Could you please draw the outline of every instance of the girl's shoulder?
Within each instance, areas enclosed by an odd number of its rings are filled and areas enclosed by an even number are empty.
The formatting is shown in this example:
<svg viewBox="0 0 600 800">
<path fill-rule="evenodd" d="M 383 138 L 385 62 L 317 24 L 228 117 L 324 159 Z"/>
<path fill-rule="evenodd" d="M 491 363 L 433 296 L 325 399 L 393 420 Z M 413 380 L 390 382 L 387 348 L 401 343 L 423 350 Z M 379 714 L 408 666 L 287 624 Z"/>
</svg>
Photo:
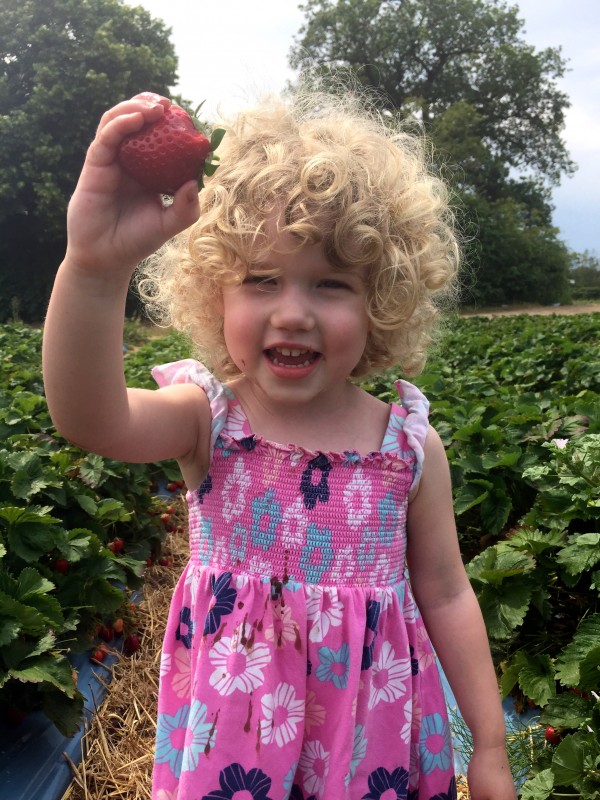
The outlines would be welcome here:
<svg viewBox="0 0 600 800">
<path fill-rule="evenodd" d="M 229 403 L 232 398 L 231 392 L 199 361 L 190 358 L 155 366 L 151 371 L 151 373 L 159 387 L 190 383 L 198 386 L 204 390 L 209 401 L 212 419 L 211 432 L 211 452 L 214 447 L 216 440 L 226 421 L 229 409 Z"/>
</svg>

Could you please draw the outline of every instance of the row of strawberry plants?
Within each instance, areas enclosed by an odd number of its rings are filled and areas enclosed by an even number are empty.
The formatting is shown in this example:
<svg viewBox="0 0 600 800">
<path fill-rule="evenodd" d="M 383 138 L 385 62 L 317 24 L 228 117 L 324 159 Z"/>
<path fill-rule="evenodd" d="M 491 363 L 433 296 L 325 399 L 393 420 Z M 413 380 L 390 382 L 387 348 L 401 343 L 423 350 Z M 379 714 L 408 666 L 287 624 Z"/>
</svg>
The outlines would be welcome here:
<svg viewBox="0 0 600 800">
<path fill-rule="evenodd" d="M 417 383 L 432 400 L 432 421 L 444 439 L 451 466 L 455 505 L 462 551 L 483 611 L 504 695 L 513 694 L 518 711 L 529 706 L 541 708 L 540 723 L 546 727 L 548 746 L 538 754 L 522 795 L 529 800 L 544 800 L 555 793 L 584 798 L 597 797 L 600 790 L 600 552 L 600 314 L 569 317 L 517 317 L 461 320 L 450 330 Z M 389 377 L 369 387 L 383 397 L 390 397 Z"/>
<path fill-rule="evenodd" d="M 12 325 L 0 329 L 0 720 L 13 724 L 40 708 L 66 736 L 75 733 L 82 719 L 83 700 L 69 655 L 87 651 L 97 659 L 104 658 L 104 641 L 120 636 L 126 652 L 132 652 L 136 646 L 137 620 L 130 594 L 142 584 L 145 567 L 159 555 L 169 511 L 155 493 L 156 481 L 173 479 L 172 466 L 123 464 L 86 453 L 62 440 L 52 427 L 43 393 L 40 365 L 41 331 Z"/>
<path fill-rule="evenodd" d="M 548 726 L 550 744 L 539 756 L 522 796 L 542 800 L 555 791 L 578 792 L 581 797 L 591 797 L 599 784 L 600 744 L 600 708 L 597 697 L 600 644 L 600 616 L 598 607 L 600 546 L 599 510 L 600 418 L 600 314 L 571 317 L 526 317 L 456 320 L 417 382 L 432 400 L 432 419 L 445 443 L 451 465 L 461 546 L 485 616 L 503 691 L 514 695 L 518 704 L 542 706 L 542 723 Z M 17 467 L 15 452 L 27 461 L 31 447 L 39 460 L 42 440 L 57 463 L 57 472 L 75 483 L 60 505 L 48 486 L 38 485 L 40 471 L 28 462 L 25 472 L 32 477 L 29 499 L 49 507 L 47 512 L 65 531 L 87 530 L 106 543 L 117 528 L 127 543 L 124 556 L 113 558 L 100 547 L 89 563 L 107 558 L 123 570 L 130 585 L 136 581 L 153 536 L 161 539 L 146 485 L 138 495 L 133 487 L 150 478 L 155 467 L 131 467 L 86 455 L 58 440 L 51 428 L 41 393 L 37 332 L 11 328 L 0 334 L 0 348 L 9 364 L 0 375 L 9 402 L 0 403 L 6 452 Z M 170 334 L 126 354 L 129 381 L 139 386 L 153 386 L 149 366 L 188 354 L 181 338 Z M 87 519 L 70 524 L 70 515 L 80 508 L 81 483 L 97 504 L 120 501 L 130 516 L 94 526 Z M 364 386 L 385 400 L 394 397 L 392 372 Z M 99 614 L 77 608 L 77 632 L 89 631 Z M 37 563 L 36 569 L 57 588 L 64 576 L 46 575 Z M 72 568 L 73 575 L 85 566 L 76 562 Z M 172 464 L 162 466 L 173 480 Z M 68 648 L 77 638 L 62 637 Z M 87 474 L 93 464 L 99 468 L 91 478 Z M 20 362 L 16 384 L 14 362 Z"/>
</svg>

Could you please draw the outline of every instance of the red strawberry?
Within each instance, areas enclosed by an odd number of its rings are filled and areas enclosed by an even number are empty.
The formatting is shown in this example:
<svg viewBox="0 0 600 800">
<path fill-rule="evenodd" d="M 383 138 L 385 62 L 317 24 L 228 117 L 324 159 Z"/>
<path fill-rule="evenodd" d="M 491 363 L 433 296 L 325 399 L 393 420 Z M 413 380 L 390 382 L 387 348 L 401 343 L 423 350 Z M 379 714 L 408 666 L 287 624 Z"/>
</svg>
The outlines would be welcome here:
<svg viewBox="0 0 600 800">
<path fill-rule="evenodd" d="M 187 180 L 197 179 L 201 184 L 202 173 L 212 174 L 217 167 L 210 162 L 209 156 L 218 145 L 224 132 L 220 130 L 214 132 L 210 140 L 199 130 L 199 123 L 178 105 L 171 105 L 159 120 L 126 137 L 121 144 L 118 156 L 123 167 L 136 181 L 149 190 L 172 196 Z"/>
<path fill-rule="evenodd" d="M 110 542 L 107 546 L 109 550 L 116 554 L 122 552 L 124 545 L 124 540 L 121 538 L 117 538 Z"/>
<path fill-rule="evenodd" d="M 127 636 L 124 642 L 123 647 L 123 651 L 126 656 L 131 656 L 140 649 L 141 642 L 138 636 L 134 634 L 130 634 L 132 635 Z"/>
<path fill-rule="evenodd" d="M 91 652 L 90 657 L 91 659 L 96 661 L 100 661 L 100 662 L 104 660 L 107 654 L 107 650 L 102 646 L 101 646 Z"/>
<path fill-rule="evenodd" d="M 54 561 L 54 567 L 55 571 L 60 572 L 58 573 L 64 574 L 68 571 L 69 567 L 69 562 L 65 559 L 58 559 Z"/>
<path fill-rule="evenodd" d="M 113 621 L 112 626 L 114 633 L 118 635 L 122 634 L 124 629 L 124 622 L 122 618 L 118 618 Z"/>
<path fill-rule="evenodd" d="M 552 726 L 547 726 L 545 730 L 545 738 L 548 743 L 553 745 L 557 745 L 560 743 L 561 739 L 560 733 Z"/>
</svg>

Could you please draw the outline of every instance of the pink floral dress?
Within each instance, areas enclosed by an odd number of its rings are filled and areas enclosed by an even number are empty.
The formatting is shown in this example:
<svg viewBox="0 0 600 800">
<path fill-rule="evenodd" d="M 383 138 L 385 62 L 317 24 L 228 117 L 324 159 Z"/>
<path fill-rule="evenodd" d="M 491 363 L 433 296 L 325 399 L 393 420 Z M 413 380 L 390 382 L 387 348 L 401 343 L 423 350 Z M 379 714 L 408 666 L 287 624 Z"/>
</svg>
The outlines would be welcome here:
<svg viewBox="0 0 600 800">
<path fill-rule="evenodd" d="M 153 374 L 160 385 L 193 381 L 206 391 L 213 414 L 211 466 L 200 488 L 188 494 L 191 556 L 173 596 L 162 656 L 152 800 L 454 800 L 456 793 L 449 725 L 435 656 L 405 575 L 407 497 L 420 476 L 429 405 L 422 394 L 408 382 L 397 382 L 400 402 L 393 405 L 381 450 L 364 456 L 354 452 L 310 452 L 298 447 L 274 443 L 253 435 L 239 402 L 199 362 L 187 360 L 155 368 Z"/>
</svg>

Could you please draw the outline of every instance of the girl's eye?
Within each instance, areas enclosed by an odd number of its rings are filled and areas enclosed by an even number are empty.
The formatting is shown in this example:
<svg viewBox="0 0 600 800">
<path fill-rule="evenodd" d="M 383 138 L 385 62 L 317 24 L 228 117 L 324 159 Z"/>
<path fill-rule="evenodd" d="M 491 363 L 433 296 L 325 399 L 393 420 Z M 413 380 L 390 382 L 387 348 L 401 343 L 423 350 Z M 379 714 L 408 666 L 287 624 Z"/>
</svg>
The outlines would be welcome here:
<svg viewBox="0 0 600 800">
<path fill-rule="evenodd" d="M 341 280 L 333 279 L 325 279 L 320 281 L 319 285 L 321 288 L 332 289 L 349 289 L 348 284 Z"/>
<path fill-rule="evenodd" d="M 244 285 L 252 286 L 264 291 L 272 291 L 277 285 L 276 277 L 247 274 L 241 283 Z"/>
</svg>

